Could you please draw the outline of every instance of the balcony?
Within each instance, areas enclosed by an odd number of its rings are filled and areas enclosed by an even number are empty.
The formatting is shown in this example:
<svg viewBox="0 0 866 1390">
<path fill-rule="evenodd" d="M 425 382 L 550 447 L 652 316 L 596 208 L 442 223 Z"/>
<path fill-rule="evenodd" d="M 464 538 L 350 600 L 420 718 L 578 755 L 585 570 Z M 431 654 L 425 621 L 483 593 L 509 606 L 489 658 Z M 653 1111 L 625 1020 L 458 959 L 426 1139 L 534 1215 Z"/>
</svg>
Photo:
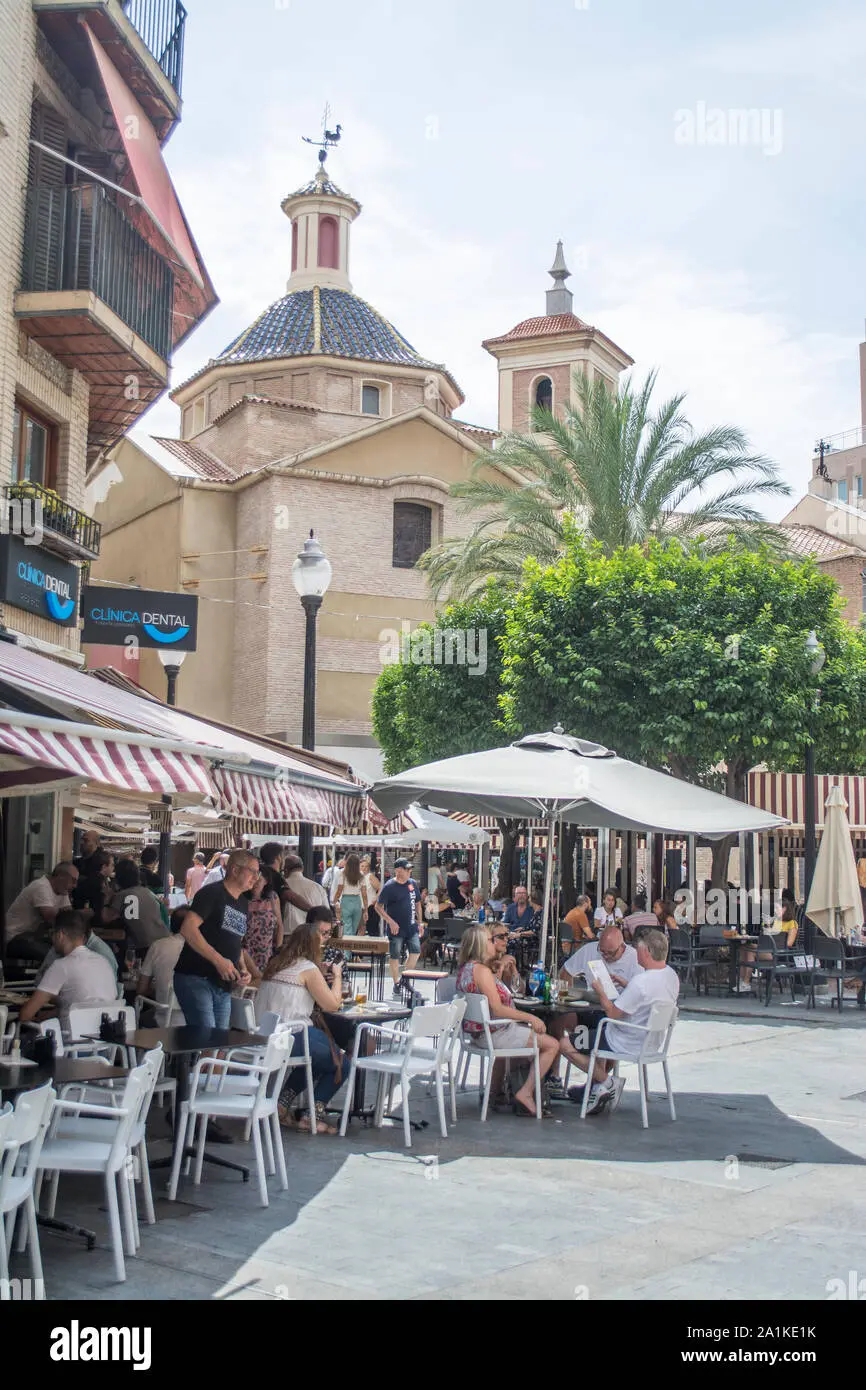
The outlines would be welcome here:
<svg viewBox="0 0 866 1390">
<path fill-rule="evenodd" d="M 13 515 L 12 503 L 21 502 L 33 504 L 38 509 L 37 516 L 43 530 L 42 545 L 66 558 L 76 558 L 89 561 L 99 558 L 101 543 L 101 525 L 88 515 L 77 510 L 52 491 L 32 482 L 10 484 L 4 489 L 7 515 Z"/>
<path fill-rule="evenodd" d="M 15 298 L 15 313 L 26 333 L 66 366 L 78 370 L 90 383 L 91 446 L 101 449 L 116 441 L 166 388 L 172 341 L 174 278 L 170 264 L 153 249 L 102 186 L 58 188 L 34 185 L 27 192 L 25 234 L 21 287 Z"/>
<path fill-rule="evenodd" d="M 820 443 L 823 442 L 825 446 L 825 456 L 837 452 L 844 451 L 862 446 L 866 443 L 866 433 L 861 426 L 838 434 L 823 437 L 822 441 L 816 442 L 813 455 L 818 456 L 820 451 Z"/>
<path fill-rule="evenodd" d="M 187 12 L 181 0 L 31 0 L 42 32 L 64 64 L 83 87 L 92 87 L 92 58 L 86 36 L 78 19 L 83 19 L 106 48 L 112 60 L 147 111 L 163 141 L 180 116 L 185 31 Z"/>
</svg>

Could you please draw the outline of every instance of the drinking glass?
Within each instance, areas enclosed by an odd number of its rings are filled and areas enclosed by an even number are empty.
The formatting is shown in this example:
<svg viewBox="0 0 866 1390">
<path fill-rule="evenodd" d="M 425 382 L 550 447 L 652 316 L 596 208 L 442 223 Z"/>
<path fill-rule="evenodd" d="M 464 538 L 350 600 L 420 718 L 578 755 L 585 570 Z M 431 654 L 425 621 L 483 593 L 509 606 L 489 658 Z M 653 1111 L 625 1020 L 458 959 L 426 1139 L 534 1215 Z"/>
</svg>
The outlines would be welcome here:
<svg viewBox="0 0 866 1390">
<path fill-rule="evenodd" d="M 358 989 L 355 994 L 355 1004 L 360 1007 L 363 1007 L 367 1001 L 367 994 L 366 990 Z"/>
<path fill-rule="evenodd" d="M 136 972 L 137 962 L 137 953 L 134 947 L 127 947 L 125 955 L 125 966 L 127 978 L 132 979 Z"/>
</svg>

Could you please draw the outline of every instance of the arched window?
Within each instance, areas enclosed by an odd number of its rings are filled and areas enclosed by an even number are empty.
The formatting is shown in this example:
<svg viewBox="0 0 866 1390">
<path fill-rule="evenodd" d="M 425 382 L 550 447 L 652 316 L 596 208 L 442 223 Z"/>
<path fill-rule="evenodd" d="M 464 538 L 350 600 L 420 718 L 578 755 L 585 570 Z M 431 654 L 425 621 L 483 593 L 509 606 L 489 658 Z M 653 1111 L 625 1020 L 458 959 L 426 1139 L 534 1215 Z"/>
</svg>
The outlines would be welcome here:
<svg viewBox="0 0 866 1390">
<path fill-rule="evenodd" d="M 339 228 L 337 220 L 330 216 L 322 216 L 319 220 L 318 265 L 322 268 L 339 269 Z"/>
<path fill-rule="evenodd" d="M 552 412 L 553 406 L 553 383 L 549 377 L 543 377 L 536 383 L 534 404 L 539 408 Z"/>
<path fill-rule="evenodd" d="M 394 505 L 393 568 L 414 568 L 420 558 L 431 547 L 432 525 L 432 508 L 419 503 L 396 501 Z"/>
<path fill-rule="evenodd" d="M 298 253 L 299 231 L 297 218 L 292 223 L 292 240 L 291 267 L 293 272 L 297 270 L 298 266 Z"/>
<path fill-rule="evenodd" d="M 362 388 L 362 411 L 365 415 L 378 416 L 381 414 L 381 397 L 380 388 L 374 385 L 369 385 L 365 384 Z"/>
</svg>

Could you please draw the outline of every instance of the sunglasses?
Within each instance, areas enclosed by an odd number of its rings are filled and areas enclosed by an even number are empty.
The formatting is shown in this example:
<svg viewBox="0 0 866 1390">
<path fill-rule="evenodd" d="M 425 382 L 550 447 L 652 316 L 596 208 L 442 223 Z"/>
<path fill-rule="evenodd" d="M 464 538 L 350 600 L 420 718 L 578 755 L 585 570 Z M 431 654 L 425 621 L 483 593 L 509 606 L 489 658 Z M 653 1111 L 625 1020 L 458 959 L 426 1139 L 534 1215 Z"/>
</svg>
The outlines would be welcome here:
<svg viewBox="0 0 866 1390">
<path fill-rule="evenodd" d="M 497 941 L 505 940 L 506 942 L 508 939 L 508 933 L 497 933 L 492 935 L 492 940 Z"/>
</svg>

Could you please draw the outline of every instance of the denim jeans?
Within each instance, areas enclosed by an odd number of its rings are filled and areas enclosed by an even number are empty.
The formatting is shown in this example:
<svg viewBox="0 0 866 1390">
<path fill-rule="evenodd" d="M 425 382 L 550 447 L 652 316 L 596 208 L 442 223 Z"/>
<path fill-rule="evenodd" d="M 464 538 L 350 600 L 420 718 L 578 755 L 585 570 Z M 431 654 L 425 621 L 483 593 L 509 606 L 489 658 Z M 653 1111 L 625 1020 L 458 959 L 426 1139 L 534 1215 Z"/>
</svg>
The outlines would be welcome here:
<svg viewBox="0 0 866 1390">
<path fill-rule="evenodd" d="M 319 1029 L 309 1028 L 309 1043 L 314 1083 L 314 1097 L 317 1102 L 328 1103 L 338 1088 L 335 1077 L 336 1067 L 326 1035 Z M 290 1091 L 296 1095 L 306 1090 L 307 1083 L 305 1067 L 301 1066 L 287 1073 L 283 1096 L 287 1098 Z M 303 1033 L 295 1034 L 292 1051 L 293 1056 L 303 1051 Z"/>
<path fill-rule="evenodd" d="M 226 1029 L 230 1026 L 231 1006 L 231 993 L 204 977 L 174 972 L 174 990 L 187 1025 L 193 1027 L 205 1027 Z"/>
</svg>

